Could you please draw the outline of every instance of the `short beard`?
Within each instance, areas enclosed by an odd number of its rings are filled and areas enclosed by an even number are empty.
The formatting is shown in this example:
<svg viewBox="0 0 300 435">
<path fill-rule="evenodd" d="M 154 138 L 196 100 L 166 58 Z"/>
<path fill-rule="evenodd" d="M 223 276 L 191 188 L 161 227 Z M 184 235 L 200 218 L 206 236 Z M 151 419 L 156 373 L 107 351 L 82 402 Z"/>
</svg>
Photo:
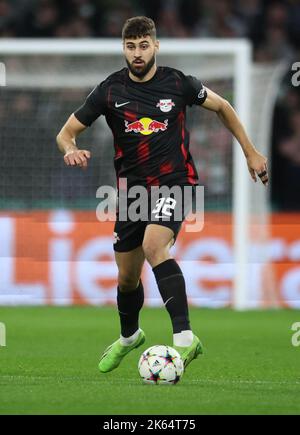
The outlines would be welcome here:
<svg viewBox="0 0 300 435">
<path fill-rule="evenodd" d="M 137 70 L 135 68 L 132 64 L 130 64 L 126 57 L 126 61 L 128 68 L 132 74 L 136 77 L 141 79 L 144 78 L 151 69 L 155 63 L 155 53 L 152 58 L 149 61 L 144 67 L 143 69 Z"/>
</svg>

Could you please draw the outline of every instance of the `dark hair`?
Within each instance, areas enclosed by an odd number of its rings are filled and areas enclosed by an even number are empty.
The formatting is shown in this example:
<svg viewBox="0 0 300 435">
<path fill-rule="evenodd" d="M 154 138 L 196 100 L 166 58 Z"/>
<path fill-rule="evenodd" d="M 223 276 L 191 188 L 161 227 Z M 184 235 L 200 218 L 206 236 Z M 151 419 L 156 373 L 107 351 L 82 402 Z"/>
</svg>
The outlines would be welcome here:
<svg viewBox="0 0 300 435">
<path fill-rule="evenodd" d="M 143 16 L 138 16 L 127 19 L 123 27 L 122 32 L 122 40 L 133 38 L 134 39 L 149 36 L 154 40 L 156 39 L 156 29 L 154 21 L 150 18 Z"/>
</svg>

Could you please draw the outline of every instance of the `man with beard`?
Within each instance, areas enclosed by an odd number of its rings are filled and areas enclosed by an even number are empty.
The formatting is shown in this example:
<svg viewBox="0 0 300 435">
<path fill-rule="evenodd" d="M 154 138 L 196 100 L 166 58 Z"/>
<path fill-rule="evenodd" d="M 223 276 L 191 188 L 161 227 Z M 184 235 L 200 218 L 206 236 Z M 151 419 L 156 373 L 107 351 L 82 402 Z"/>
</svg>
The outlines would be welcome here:
<svg viewBox="0 0 300 435">
<path fill-rule="evenodd" d="M 63 152 L 66 165 L 86 167 L 91 152 L 76 148 L 76 137 L 103 114 L 114 136 L 115 158 L 114 162 L 119 196 L 126 178 L 127 187 L 144 186 L 149 193 L 153 186 L 181 187 L 198 185 L 198 175 L 189 148 L 189 136 L 185 123 L 186 106 L 197 105 L 216 112 L 222 122 L 239 141 L 246 158 L 250 174 L 255 182 L 257 173 L 265 185 L 268 180 L 266 158 L 257 151 L 249 139 L 235 111 L 227 101 L 206 87 L 196 78 L 169 67 L 156 67 L 156 55 L 159 49 L 154 21 L 146 17 L 135 17 L 126 21 L 122 33 L 124 55 L 128 67 L 112 74 L 89 94 L 84 104 L 72 114 L 57 137 L 58 148 Z M 125 355 L 145 342 L 145 334 L 139 327 L 139 313 L 145 301 L 141 273 L 145 258 L 152 268 L 162 299 L 171 319 L 173 331 L 173 345 L 182 357 L 185 367 L 202 352 L 201 341 L 191 330 L 184 276 L 178 264 L 170 255 L 170 247 L 174 244 L 185 215 L 179 220 L 174 218 L 177 205 L 176 198 L 160 197 L 154 209 L 150 207 L 147 220 L 134 221 L 129 218 L 125 221 L 120 219 L 118 209 L 114 232 L 115 238 L 114 245 L 115 257 L 118 269 L 117 304 L 121 327 L 121 337 L 104 351 L 99 364 L 100 371 L 104 373 L 117 368 Z"/>
</svg>

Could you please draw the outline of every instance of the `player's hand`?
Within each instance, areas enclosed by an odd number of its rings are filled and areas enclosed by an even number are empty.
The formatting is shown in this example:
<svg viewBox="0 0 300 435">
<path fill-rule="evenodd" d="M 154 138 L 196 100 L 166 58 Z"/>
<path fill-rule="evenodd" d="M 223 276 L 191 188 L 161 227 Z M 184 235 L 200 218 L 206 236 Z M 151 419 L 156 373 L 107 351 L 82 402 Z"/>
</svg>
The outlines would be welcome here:
<svg viewBox="0 0 300 435">
<path fill-rule="evenodd" d="M 256 183 L 257 181 L 257 176 L 258 176 L 263 184 L 266 185 L 268 184 L 268 177 L 267 160 L 262 154 L 255 150 L 252 154 L 247 157 L 247 163 L 250 174 L 252 178 Z"/>
<path fill-rule="evenodd" d="M 90 151 L 84 150 L 71 150 L 67 152 L 66 152 L 64 156 L 64 161 L 67 166 L 78 166 L 82 168 L 82 169 L 86 169 L 88 164 L 88 159 L 90 159 L 91 155 Z"/>
</svg>

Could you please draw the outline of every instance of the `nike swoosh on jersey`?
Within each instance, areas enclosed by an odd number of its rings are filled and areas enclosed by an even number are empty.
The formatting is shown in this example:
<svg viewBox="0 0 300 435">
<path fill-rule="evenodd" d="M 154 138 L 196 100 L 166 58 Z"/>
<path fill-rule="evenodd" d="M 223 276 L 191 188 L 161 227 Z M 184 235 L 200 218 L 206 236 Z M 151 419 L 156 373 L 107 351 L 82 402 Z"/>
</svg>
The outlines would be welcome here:
<svg viewBox="0 0 300 435">
<path fill-rule="evenodd" d="M 118 108 L 125 105 L 130 103 L 130 101 L 127 102 L 118 104 L 119 103 L 115 102 L 115 107 Z"/>
</svg>

